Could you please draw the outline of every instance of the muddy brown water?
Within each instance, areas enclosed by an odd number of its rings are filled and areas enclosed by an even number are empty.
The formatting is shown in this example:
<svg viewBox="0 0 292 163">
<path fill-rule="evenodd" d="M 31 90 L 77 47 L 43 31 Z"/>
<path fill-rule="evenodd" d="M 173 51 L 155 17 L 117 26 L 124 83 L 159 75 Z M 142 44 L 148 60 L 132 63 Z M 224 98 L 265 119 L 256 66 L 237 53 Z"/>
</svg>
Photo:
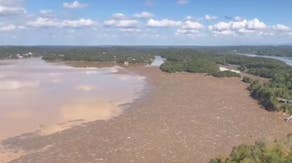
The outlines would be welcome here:
<svg viewBox="0 0 292 163">
<path fill-rule="evenodd" d="M 145 85 L 144 77 L 135 74 L 117 73 L 123 68 L 115 66 L 106 68 L 96 68 L 90 67 L 80 68 L 76 68 L 64 65 L 47 63 L 39 58 L 32 59 L 12 60 L 4 60 L 0 61 L 0 139 L 18 135 L 25 132 L 38 131 L 42 134 L 55 132 L 66 128 L 73 123 L 80 122 L 98 120 L 107 120 L 120 114 L 121 112 L 121 104 L 129 103 L 139 96 Z"/>
</svg>

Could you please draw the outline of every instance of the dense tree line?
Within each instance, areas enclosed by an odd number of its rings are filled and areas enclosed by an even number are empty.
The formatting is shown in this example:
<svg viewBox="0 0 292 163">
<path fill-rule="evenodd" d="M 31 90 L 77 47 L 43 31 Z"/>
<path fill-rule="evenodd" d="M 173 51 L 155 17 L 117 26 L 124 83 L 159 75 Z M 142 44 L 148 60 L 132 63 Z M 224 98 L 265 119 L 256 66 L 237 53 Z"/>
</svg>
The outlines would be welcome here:
<svg viewBox="0 0 292 163">
<path fill-rule="evenodd" d="M 45 60 L 50 61 L 88 61 L 109 62 L 113 62 L 122 63 L 126 62 L 133 63 L 149 63 L 153 60 L 154 56 L 150 54 L 152 50 L 148 48 L 138 47 L 117 47 L 119 46 L 114 47 L 108 46 L 104 47 L 84 46 L 46 46 L 26 47 L 22 47 L 6 46 L 4 47 L 0 47 L 0 59 L 10 58 L 12 59 L 17 58 L 18 54 L 22 55 L 23 54 L 31 52 L 33 55 L 33 57 L 41 57 Z"/>
<path fill-rule="evenodd" d="M 172 49 L 170 50 L 162 51 L 160 55 L 165 58 L 166 58 L 166 62 L 160 66 L 162 71 L 173 73 L 174 72 L 181 72 L 202 73 L 207 73 L 211 74 L 216 72 L 219 71 L 219 68 L 215 61 L 209 55 L 198 52 L 193 50 L 185 49 Z"/>
<path fill-rule="evenodd" d="M 103 48 L 93 47 L 89 47 L 85 48 L 70 48 L 66 50 L 60 51 L 54 51 L 49 53 L 51 54 L 43 55 L 43 59 L 45 60 L 52 61 L 84 61 L 105 62 L 109 62 L 124 63 L 126 62 L 134 64 L 137 63 L 149 63 L 153 60 L 154 56 L 149 53 L 151 52 L 146 49 L 135 48 L 119 47 L 107 47 Z"/>
<path fill-rule="evenodd" d="M 249 87 L 249 89 L 251 92 L 251 96 L 259 100 L 259 102 L 269 110 L 276 111 L 281 111 L 286 112 L 292 115 L 292 105 L 291 101 L 292 97 L 292 72 L 290 68 L 290 72 L 285 73 L 281 74 L 281 73 L 277 74 L 273 77 L 269 83 L 261 84 L 257 81 L 247 81 L 251 83 Z"/>
</svg>

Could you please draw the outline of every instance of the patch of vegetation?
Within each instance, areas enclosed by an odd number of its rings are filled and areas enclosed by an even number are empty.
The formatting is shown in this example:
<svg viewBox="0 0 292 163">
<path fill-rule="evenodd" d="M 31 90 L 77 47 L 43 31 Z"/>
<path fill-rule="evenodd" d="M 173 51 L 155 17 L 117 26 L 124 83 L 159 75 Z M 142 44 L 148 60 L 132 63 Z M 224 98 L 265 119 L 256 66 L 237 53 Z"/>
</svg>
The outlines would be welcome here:
<svg viewBox="0 0 292 163">
<path fill-rule="evenodd" d="M 165 51 L 161 54 L 160 55 L 165 58 L 166 58 L 166 62 L 160 66 L 162 71 L 173 73 L 174 72 L 182 72 L 201 73 L 206 73 L 211 74 L 216 72 L 219 71 L 219 68 L 215 61 L 210 55 L 201 53 L 193 50 L 183 49 L 185 50 L 174 49 L 173 50 Z"/>
<path fill-rule="evenodd" d="M 215 77 L 220 77 L 218 78 L 227 77 L 241 77 L 240 74 L 230 71 L 221 71 L 211 74 Z"/>
<path fill-rule="evenodd" d="M 243 82 L 251 84 L 254 80 L 249 77 L 245 76 L 242 78 L 242 80 Z"/>
<path fill-rule="evenodd" d="M 292 161 L 292 136 L 290 133 L 284 141 L 275 141 L 271 143 L 258 142 L 253 145 L 240 145 L 236 147 L 234 147 L 231 153 L 228 157 L 220 157 L 210 160 L 210 163 L 291 163 Z"/>
</svg>

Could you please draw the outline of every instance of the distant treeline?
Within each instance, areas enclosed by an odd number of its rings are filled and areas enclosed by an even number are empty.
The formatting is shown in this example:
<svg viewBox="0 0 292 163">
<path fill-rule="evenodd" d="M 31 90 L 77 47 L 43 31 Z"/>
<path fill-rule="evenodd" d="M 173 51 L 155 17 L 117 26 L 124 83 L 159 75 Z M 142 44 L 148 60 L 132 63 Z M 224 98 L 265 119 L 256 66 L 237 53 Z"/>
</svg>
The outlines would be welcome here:
<svg viewBox="0 0 292 163">
<path fill-rule="evenodd" d="M 18 53 L 25 53 L 32 52 L 38 55 L 45 55 L 54 53 L 56 54 L 61 53 L 65 53 L 71 51 L 77 50 L 84 51 L 102 51 L 112 49 L 120 50 L 118 49 L 127 50 L 135 50 L 140 52 L 143 51 L 145 52 L 150 51 L 155 51 L 157 52 L 161 50 L 183 49 L 194 50 L 198 52 L 212 54 L 226 54 L 245 53 L 249 53 L 258 55 L 281 56 L 292 57 L 292 46 L 0 46 L 0 58 L 8 57 L 8 56 L 17 54 Z"/>
<path fill-rule="evenodd" d="M 125 47 L 103 47 L 79 46 L 81 47 L 75 46 L 39 46 L 35 47 L 0 47 L 0 58 L 15 58 L 19 57 L 19 54 L 22 55 L 26 53 L 31 52 L 34 57 L 41 57 L 45 60 L 50 61 L 85 61 L 106 62 L 110 62 L 115 61 L 113 62 L 123 63 L 126 61 L 130 63 L 150 63 L 153 58 L 148 48 L 143 48 L 135 47 L 131 48 Z"/>
<path fill-rule="evenodd" d="M 131 64 L 139 63 L 143 63 L 147 64 L 152 62 L 151 61 L 154 59 L 154 55 L 152 55 L 150 50 L 146 49 L 135 48 L 117 47 L 98 48 L 96 47 L 88 47 L 84 48 L 70 48 L 66 50 L 50 51 L 50 53 L 46 55 L 42 55 L 44 60 L 53 61 L 84 61 L 105 62 L 109 62 L 124 63 L 126 62 Z"/>
</svg>

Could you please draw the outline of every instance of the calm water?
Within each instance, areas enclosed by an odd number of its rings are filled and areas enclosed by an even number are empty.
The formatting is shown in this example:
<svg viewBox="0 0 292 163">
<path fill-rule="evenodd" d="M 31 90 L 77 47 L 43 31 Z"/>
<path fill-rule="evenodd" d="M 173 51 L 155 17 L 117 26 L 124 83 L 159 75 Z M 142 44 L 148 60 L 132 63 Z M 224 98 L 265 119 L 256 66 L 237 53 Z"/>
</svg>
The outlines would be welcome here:
<svg viewBox="0 0 292 163">
<path fill-rule="evenodd" d="M 141 94 L 146 84 L 143 76 L 132 74 L 119 73 L 120 67 L 102 68 L 75 68 L 58 64 L 49 64 L 40 59 L 26 59 L 22 60 L 9 60 L 0 61 L 0 138 L 2 138 L 36 130 L 39 129 L 40 134 L 47 134 L 64 129 L 73 124 L 79 122 L 98 120 L 107 120 L 113 118 L 121 113 L 121 108 L 119 105 L 131 102 Z"/>
<path fill-rule="evenodd" d="M 284 62 L 288 65 L 292 66 L 292 57 L 285 57 L 271 56 L 256 55 L 254 54 L 239 54 L 242 55 L 253 57 L 257 57 L 268 58 L 279 60 Z"/>
<path fill-rule="evenodd" d="M 160 56 L 155 56 L 154 60 L 153 61 L 149 66 L 154 67 L 159 67 L 164 63 L 166 59 Z"/>
</svg>

